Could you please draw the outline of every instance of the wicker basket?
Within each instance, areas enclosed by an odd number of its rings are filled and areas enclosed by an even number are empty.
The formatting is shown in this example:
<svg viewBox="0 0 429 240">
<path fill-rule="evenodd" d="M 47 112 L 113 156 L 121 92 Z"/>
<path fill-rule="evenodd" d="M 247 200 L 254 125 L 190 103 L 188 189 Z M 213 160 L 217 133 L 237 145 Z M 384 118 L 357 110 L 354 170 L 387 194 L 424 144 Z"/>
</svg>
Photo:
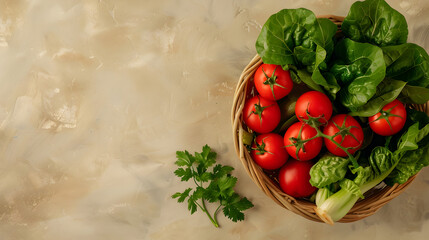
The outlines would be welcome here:
<svg viewBox="0 0 429 240">
<path fill-rule="evenodd" d="M 279 187 L 278 183 L 270 177 L 253 161 L 242 140 L 244 128 L 242 124 L 242 111 L 245 103 L 248 83 L 253 80 L 253 76 L 258 67 L 263 63 L 261 59 L 257 54 L 245 68 L 242 73 L 238 82 L 234 96 L 232 111 L 232 120 L 233 136 L 235 147 L 237 154 L 248 174 L 261 190 L 278 204 L 283 207 L 310 220 L 318 222 L 324 222 L 315 212 L 315 203 L 306 200 L 294 198 L 284 193 Z M 409 179 L 405 184 L 396 184 L 391 187 L 384 185 L 380 185 L 366 193 L 365 198 L 358 201 L 345 217 L 338 222 L 353 222 L 372 215 L 384 205 L 403 192 L 416 177 L 416 175 Z M 319 18 L 327 18 L 334 22 L 336 25 L 340 26 L 345 17 L 328 15 L 326 16 L 319 16 Z M 411 106 L 417 110 L 429 113 L 428 104 Z"/>
</svg>

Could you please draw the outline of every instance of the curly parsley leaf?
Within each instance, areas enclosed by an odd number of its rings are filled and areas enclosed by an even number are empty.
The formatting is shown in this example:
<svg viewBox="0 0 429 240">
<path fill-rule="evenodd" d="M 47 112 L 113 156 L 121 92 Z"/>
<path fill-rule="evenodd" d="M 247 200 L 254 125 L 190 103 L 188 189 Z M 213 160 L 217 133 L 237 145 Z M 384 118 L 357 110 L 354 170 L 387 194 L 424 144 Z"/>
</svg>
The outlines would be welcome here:
<svg viewBox="0 0 429 240">
<path fill-rule="evenodd" d="M 235 222 L 244 220 L 244 211 L 254 206 L 247 198 L 240 196 L 233 190 L 237 182 L 237 178 L 230 175 L 234 168 L 230 166 L 224 166 L 220 164 L 216 164 L 216 160 L 217 154 L 211 150 L 210 146 L 204 145 L 201 154 L 197 152 L 193 155 L 186 151 L 176 151 L 177 160 L 175 163 L 178 167 L 173 173 L 183 181 L 193 180 L 196 185 L 196 189 L 188 188 L 183 192 L 178 192 L 172 195 L 172 198 L 176 198 L 179 203 L 184 202 L 187 198 L 188 210 L 193 214 L 199 209 L 203 211 L 208 217 L 215 227 L 219 227 L 217 220 L 217 214 L 222 210 L 225 216 Z M 220 204 L 212 215 L 206 208 L 206 202 Z M 209 185 L 204 186 L 205 183 Z"/>
</svg>

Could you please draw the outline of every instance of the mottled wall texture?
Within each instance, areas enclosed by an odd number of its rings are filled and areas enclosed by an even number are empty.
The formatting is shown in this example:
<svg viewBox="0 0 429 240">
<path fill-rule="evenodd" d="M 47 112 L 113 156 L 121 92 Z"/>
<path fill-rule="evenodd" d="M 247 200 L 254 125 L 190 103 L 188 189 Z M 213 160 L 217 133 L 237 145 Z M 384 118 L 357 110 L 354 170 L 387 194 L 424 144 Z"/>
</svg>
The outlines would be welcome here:
<svg viewBox="0 0 429 240">
<path fill-rule="evenodd" d="M 230 114 L 235 85 L 242 70 L 256 53 L 254 45 L 262 25 L 270 15 L 284 8 L 308 7 L 318 15 L 327 14 L 346 15 L 353 1 L 346 0 L 0 0 L 0 239 L 70 240 L 205 239 L 301 239 L 380 239 L 426 239 L 429 234 L 429 170 L 423 170 L 406 192 L 388 204 L 375 215 L 353 224 L 338 224 L 333 227 L 309 221 L 281 208 L 259 190 L 243 169 L 233 147 Z M 236 190 L 254 202 L 255 207 L 247 211 L 245 222 L 233 223 L 219 215 L 220 229 L 215 229 L 200 211 L 191 216 L 186 208 L 170 198 L 170 194 L 188 187 L 173 175 L 176 150 L 198 151 L 207 143 L 217 152 L 219 163 L 233 166 L 238 180 Z M 409 40 L 429 50 L 429 0 L 388 0 L 389 4 L 405 16 L 409 25 Z"/>
</svg>

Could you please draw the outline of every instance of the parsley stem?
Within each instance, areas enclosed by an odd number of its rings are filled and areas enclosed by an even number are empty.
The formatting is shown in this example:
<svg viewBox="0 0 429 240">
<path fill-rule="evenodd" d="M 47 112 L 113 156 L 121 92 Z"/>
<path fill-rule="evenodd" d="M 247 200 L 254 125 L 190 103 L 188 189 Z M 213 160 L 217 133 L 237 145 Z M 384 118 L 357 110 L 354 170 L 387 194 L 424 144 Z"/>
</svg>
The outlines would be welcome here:
<svg viewBox="0 0 429 240">
<path fill-rule="evenodd" d="M 219 225 L 216 219 L 216 215 L 215 213 L 214 217 L 212 217 L 206 208 L 204 199 L 201 199 L 202 205 L 203 208 L 201 208 L 203 212 L 204 211 L 209 218 L 210 220 L 216 228 L 219 228 Z"/>
<path fill-rule="evenodd" d="M 220 210 L 220 209 L 222 205 L 221 203 L 217 208 L 214 213 L 214 217 L 215 219 L 217 215 L 219 210 Z"/>
<path fill-rule="evenodd" d="M 193 166 L 191 166 L 192 175 L 193 177 L 192 178 L 195 184 L 199 187 L 201 187 L 201 185 L 197 183 L 195 176 L 196 175 L 196 171 L 195 171 Z"/>
</svg>

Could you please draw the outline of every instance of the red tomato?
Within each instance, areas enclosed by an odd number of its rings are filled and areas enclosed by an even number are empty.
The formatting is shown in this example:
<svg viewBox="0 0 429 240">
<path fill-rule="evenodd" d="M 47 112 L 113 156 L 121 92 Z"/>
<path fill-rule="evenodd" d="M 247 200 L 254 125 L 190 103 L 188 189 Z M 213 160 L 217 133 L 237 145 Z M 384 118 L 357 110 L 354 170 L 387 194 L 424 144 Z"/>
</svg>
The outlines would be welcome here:
<svg viewBox="0 0 429 240">
<path fill-rule="evenodd" d="M 302 148 L 300 150 L 299 148 L 298 157 L 296 151 L 297 151 L 297 147 L 291 144 L 298 142 L 292 138 L 296 138 L 302 140 L 306 140 L 311 138 L 317 135 L 317 131 L 312 127 L 308 125 L 301 122 L 297 122 L 290 126 L 287 130 L 284 136 L 284 145 L 286 146 L 286 150 L 290 156 L 298 160 L 302 161 L 306 161 L 312 159 L 318 155 L 322 147 L 322 138 L 318 137 L 309 141 L 304 143 Z"/>
<path fill-rule="evenodd" d="M 375 115 L 368 118 L 370 128 L 376 133 L 383 136 L 389 136 L 393 135 L 397 133 L 402 129 L 405 124 L 407 114 L 404 105 L 397 99 L 384 106 L 380 112 Z"/>
<path fill-rule="evenodd" d="M 299 198 L 300 197 L 307 197 L 314 193 L 317 188 L 312 186 L 309 181 L 311 177 L 309 173 L 313 163 L 309 161 L 304 162 L 291 159 L 286 162 L 286 163 L 281 169 L 278 177 L 280 186 L 283 191 L 287 194 L 293 197 Z"/>
<path fill-rule="evenodd" d="M 255 96 L 246 102 L 243 110 L 243 118 L 245 123 L 249 128 L 258 133 L 267 133 L 273 131 L 280 122 L 280 117 L 281 113 L 277 102 L 269 100 L 259 96 Z"/>
<path fill-rule="evenodd" d="M 305 93 L 299 97 L 296 103 L 295 109 L 295 113 L 297 117 L 301 122 L 303 118 L 308 120 L 307 111 L 311 117 L 322 117 L 318 120 L 322 123 L 326 123 L 330 118 L 332 114 L 333 110 L 332 104 L 329 98 L 324 94 L 318 91 L 310 91 Z"/>
<path fill-rule="evenodd" d="M 253 160 L 260 166 L 264 169 L 271 170 L 277 169 L 284 165 L 289 157 L 283 145 L 284 141 L 282 136 L 274 133 L 268 133 L 266 134 L 262 134 L 256 137 L 255 141 L 252 146 L 251 155 Z"/>
<path fill-rule="evenodd" d="M 329 136 L 338 135 L 332 139 L 339 144 L 345 148 L 351 148 L 347 150 L 350 154 L 354 154 L 361 146 L 363 142 L 364 135 L 361 127 L 359 123 L 352 117 L 346 114 L 338 114 L 333 117 L 328 123 L 326 127 L 324 128 L 323 133 Z M 333 142 L 329 138 L 324 138 L 325 146 L 327 147 L 328 151 L 337 156 L 346 157 L 347 153 L 340 148 Z"/>
<path fill-rule="evenodd" d="M 269 64 L 262 64 L 255 73 L 254 78 L 255 86 L 259 94 L 263 97 L 270 100 L 278 100 L 284 97 L 289 94 L 293 87 L 293 82 L 288 71 L 283 70 L 281 66 L 277 65 Z"/>
</svg>

